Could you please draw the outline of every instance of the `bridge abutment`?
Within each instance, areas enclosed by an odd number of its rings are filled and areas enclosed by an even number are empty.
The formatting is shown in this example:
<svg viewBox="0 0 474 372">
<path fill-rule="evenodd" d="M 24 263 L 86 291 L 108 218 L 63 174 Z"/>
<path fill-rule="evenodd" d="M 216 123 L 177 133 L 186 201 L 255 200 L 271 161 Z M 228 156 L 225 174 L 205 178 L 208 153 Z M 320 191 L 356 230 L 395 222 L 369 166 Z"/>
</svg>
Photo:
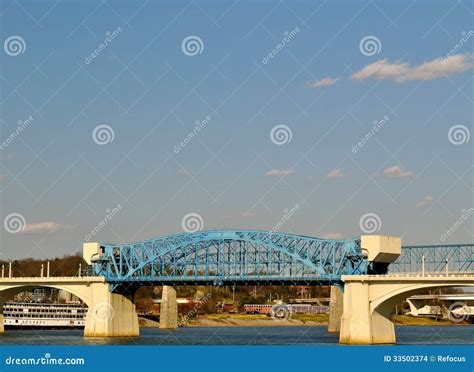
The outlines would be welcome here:
<svg viewBox="0 0 474 372">
<path fill-rule="evenodd" d="M 131 296 L 124 295 L 110 292 L 107 284 L 94 285 L 92 289 L 92 294 L 90 304 L 85 323 L 84 336 L 89 337 L 130 337 L 139 336 L 138 316 L 136 312 L 135 305 L 132 300 Z"/>
<path fill-rule="evenodd" d="M 330 293 L 329 313 L 328 328 L 328 332 L 332 333 L 336 333 L 340 332 L 341 324 L 341 320 L 343 313 L 343 292 L 341 288 L 337 286 L 331 286 Z"/>
<path fill-rule="evenodd" d="M 176 296 L 176 291 L 173 287 L 169 286 L 163 286 L 162 297 L 160 308 L 160 316 L 159 329 L 176 329 L 178 326 L 178 320 L 177 316 L 178 314 Z"/>
</svg>

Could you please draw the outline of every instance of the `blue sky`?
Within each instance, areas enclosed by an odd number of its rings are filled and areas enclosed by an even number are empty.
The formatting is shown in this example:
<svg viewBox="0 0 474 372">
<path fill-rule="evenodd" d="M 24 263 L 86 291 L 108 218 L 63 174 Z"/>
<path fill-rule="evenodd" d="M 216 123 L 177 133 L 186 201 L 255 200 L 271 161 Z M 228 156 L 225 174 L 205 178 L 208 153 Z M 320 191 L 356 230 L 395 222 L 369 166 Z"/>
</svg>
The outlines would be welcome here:
<svg viewBox="0 0 474 372">
<path fill-rule="evenodd" d="M 0 251 L 3 258 L 50 257 L 76 252 L 87 239 L 109 242 L 131 242 L 182 231 L 188 214 L 197 215 L 198 227 L 205 229 L 231 228 L 270 229 L 331 238 L 352 238 L 368 232 L 403 236 L 403 244 L 472 242 L 473 224 L 472 215 L 472 123 L 472 2 L 365 2 L 135 1 L 107 2 L 44 1 L 1 1 L 1 126 L 0 177 L 2 230 Z M 276 126 L 283 126 L 283 144 L 275 144 L 270 135 Z M 93 140 L 94 129 L 105 129 L 104 145 Z M 197 43 L 197 51 L 182 46 L 188 36 Z M 365 143 L 353 150 L 364 137 Z M 181 142 L 188 142 L 175 152 Z"/>
</svg>

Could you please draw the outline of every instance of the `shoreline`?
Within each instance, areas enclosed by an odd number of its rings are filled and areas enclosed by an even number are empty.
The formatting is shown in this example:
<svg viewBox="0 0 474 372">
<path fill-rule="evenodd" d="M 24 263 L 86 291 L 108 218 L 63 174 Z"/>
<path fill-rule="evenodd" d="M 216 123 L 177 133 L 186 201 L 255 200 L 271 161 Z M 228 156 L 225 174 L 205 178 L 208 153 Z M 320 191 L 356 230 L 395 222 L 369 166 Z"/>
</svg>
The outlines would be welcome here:
<svg viewBox="0 0 474 372">
<path fill-rule="evenodd" d="M 318 314 L 310 315 L 296 314 L 291 318 L 283 320 L 278 320 L 262 315 L 234 314 L 211 314 L 209 315 L 201 315 L 196 318 L 190 320 L 184 327 L 193 328 L 232 327 L 275 327 L 328 326 L 328 314 Z M 456 323 L 445 320 L 437 320 L 430 318 L 416 318 L 405 315 L 397 315 L 392 320 L 396 326 L 468 326 L 473 324 L 466 322 Z M 159 322 L 155 320 L 139 317 L 140 328 L 155 328 L 159 327 Z"/>
</svg>

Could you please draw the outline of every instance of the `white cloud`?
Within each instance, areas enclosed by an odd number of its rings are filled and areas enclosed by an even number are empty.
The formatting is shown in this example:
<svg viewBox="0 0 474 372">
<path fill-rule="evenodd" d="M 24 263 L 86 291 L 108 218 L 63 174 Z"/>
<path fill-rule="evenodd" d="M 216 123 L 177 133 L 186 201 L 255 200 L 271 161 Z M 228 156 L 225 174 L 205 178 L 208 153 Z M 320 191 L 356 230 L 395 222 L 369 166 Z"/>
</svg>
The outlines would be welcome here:
<svg viewBox="0 0 474 372">
<path fill-rule="evenodd" d="M 341 233 L 335 232 L 330 232 L 332 233 L 323 234 L 321 237 L 321 238 L 326 239 L 340 240 L 343 239 L 343 235 Z"/>
<path fill-rule="evenodd" d="M 308 87 L 313 88 L 317 88 L 330 86 L 336 83 L 338 79 L 334 79 L 330 77 L 325 77 L 327 78 L 324 78 L 308 84 Z"/>
<path fill-rule="evenodd" d="M 418 80 L 431 80 L 461 73 L 469 70 L 473 68 L 472 57 L 470 54 L 461 54 L 459 55 L 453 55 L 446 58 L 437 58 L 431 61 L 418 65 L 412 67 L 407 63 L 398 62 L 392 63 L 386 59 L 380 60 L 371 64 L 367 65 L 349 77 L 353 80 L 362 80 L 370 78 L 378 80 L 392 80 L 400 83 L 402 82 Z"/>
<path fill-rule="evenodd" d="M 251 212 L 247 212 L 249 211 L 241 213 L 241 216 L 246 217 L 254 217 L 255 215 L 255 213 Z"/>
<path fill-rule="evenodd" d="M 337 169 L 333 169 L 324 177 L 327 179 L 333 179 L 345 177 L 345 175 L 341 170 Z"/>
<path fill-rule="evenodd" d="M 422 200 L 416 204 L 416 208 L 422 208 L 430 205 L 433 204 L 434 200 L 434 199 L 432 196 L 428 195 L 426 195 L 423 200 Z"/>
<path fill-rule="evenodd" d="M 177 173 L 177 174 L 181 175 L 190 176 L 190 172 L 183 168 L 182 168 L 178 170 Z"/>
<path fill-rule="evenodd" d="M 421 80 L 431 80 L 456 74 L 461 73 L 473 68 L 472 57 L 468 54 L 463 54 L 459 55 L 453 55 L 447 58 L 438 58 L 432 61 L 413 67 L 408 73 L 401 77 L 400 81 Z"/>
<path fill-rule="evenodd" d="M 408 171 L 397 165 L 384 169 L 383 171 L 383 175 L 388 178 L 402 178 L 409 177 L 413 175 L 413 172 L 409 171 Z"/>
<path fill-rule="evenodd" d="M 69 231 L 73 229 L 73 226 L 66 225 L 62 225 L 51 221 L 47 221 L 49 222 L 45 222 L 34 224 L 26 224 L 24 229 L 20 232 L 26 234 L 34 234 L 53 233 L 61 231 Z"/>
<path fill-rule="evenodd" d="M 293 169 L 286 169 L 284 170 L 274 169 L 265 173 L 265 176 L 270 177 L 284 177 L 286 176 L 295 174 L 297 172 Z"/>
<path fill-rule="evenodd" d="M 393 80 L 399 77 L 408 72 L 409 68 L 406 63 L 390 63 L 387 59 L 383 59 L 368 65 L 363 68 L 359 71 L 353 74 L 350 78 L 354 80 L 363 80 L 369 78 L 373 78 L 379 80 L 385 80 L 389 79 Z"/>
</svg>

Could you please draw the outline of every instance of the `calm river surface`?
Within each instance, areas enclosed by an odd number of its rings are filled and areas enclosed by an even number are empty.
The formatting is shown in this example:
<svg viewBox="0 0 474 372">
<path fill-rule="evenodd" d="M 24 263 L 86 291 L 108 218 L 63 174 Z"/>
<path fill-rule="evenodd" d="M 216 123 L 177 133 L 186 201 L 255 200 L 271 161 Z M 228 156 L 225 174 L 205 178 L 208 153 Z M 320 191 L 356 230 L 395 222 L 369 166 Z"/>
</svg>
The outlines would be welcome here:
<svg viewBox="0 0 474 372">
<path fill-rule="evenodd" d="M 115 345 L 119 344 L 128 345 L 247 345 L 305 345 L 338 344 L 338 335 L 328 334 L 325 326 L 308 326 L 306 327 L 223 327 L 201 328 L 181 328 L 175 331 L 163 331 L 156 328 L 141 328 L 141 337 L 133 338 L 84 338 L 82 330 L 7 330 L 0 338 L 0 345 Z M 447 344 L 474 344 L 474 326 L 397 326 L 396 331 L 398 344 L 440 345 Z"/>
</svg>

